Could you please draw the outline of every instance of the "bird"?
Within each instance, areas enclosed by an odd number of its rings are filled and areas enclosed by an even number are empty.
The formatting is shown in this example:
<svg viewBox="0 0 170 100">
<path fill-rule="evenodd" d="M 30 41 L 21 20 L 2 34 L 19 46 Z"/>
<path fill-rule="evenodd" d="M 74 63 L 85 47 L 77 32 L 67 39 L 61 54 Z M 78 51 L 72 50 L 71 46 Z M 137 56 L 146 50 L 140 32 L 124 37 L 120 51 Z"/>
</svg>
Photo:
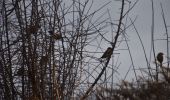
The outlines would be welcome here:
<svg viewBox="0 0 170 100">
<path fill-rule="evenodd" d="M 55 35 L 54 33 L 52 37 L 57 40 L 61 39 L 62 37 L 59 33 L 55 33 Z"/>
<path fill-rule="evenodd" d="M 61 39 L 62 37 L 58 32 L 54 33 L 53 31 L 48 31 L 52 37 L 53 38 L 57 40 Z"/>
<path fill-rule="evenodd" d="M 163 59 L 163 55 L 165 55 L 161 52 L 160 51 L 157 55 L 157 59 L 160 64 L 161 67 L 162 65 Z"/>
<path fill-rule="evenodd" d="M 113 52 L 113 48 L 109 47 L 108 47 L 106 51 L 104 53 L 101 58 L 107 58 L 111 56 Z"/>
</svg>

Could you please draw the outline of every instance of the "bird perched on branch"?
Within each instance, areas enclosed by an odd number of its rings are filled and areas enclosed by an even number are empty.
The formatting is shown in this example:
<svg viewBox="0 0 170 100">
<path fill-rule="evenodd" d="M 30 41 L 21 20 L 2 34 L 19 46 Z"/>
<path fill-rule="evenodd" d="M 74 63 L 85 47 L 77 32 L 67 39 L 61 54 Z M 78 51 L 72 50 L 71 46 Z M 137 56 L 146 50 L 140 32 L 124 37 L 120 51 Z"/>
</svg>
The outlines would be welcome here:
<svg viewBox="0 0 170 100">
<path fill-rule="evenodd" d="M 157 58 L 158 62 L 159 62 L 161 67 L 162 67 L 163 57 L 164 54 L 161 52 L 159 54 L 158 52 Z"/>
<path fill-rule="evenodd" d="M 109 47 L 108 47 L 106 51 L 104 53 L 101 58 L 108 58 L 112 55 L 113 51 L 113 48 Z"/>
<path fill-rule="evenodd" d="M 62 38 L 62 37 L 58 32 L 54 33 L 53 31 L 49 31 L 49 32 L 54 39 L 58 40 Z"/>
<path fill-rule="evenodd" d="M 62 37 L 59 33 L 55 33 L 53 36 L 53 38 L 57 40 L 62 38 Z"/>
</svg>

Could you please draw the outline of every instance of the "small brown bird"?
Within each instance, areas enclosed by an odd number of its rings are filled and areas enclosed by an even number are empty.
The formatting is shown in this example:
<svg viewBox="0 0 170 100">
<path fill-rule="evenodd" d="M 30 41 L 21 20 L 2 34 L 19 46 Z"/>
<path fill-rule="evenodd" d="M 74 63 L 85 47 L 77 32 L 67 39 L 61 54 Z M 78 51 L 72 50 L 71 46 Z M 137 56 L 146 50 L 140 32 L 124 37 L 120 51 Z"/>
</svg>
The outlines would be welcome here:
<svg viewBox="0 0 170 100">
<path fill-rule="evenodd" d="M 163 59 L 163 55 L 164 55 L 161 51 L 159 54 L 158 52 L 157 59 L 160 64 L 161 67 L 162 65 Z"/>
<path fill-rule="evenodd" d="M 54 33 L 53 31 L 48 31 L 53 38 L 57 40 L 61 39 L 62 37 L 58 32 Z"/>
<path fill-rule="evenodd" d="M 57 40 L 62 38 L 62 37 L 59 33 L 55 33 L 55 35 L 54 33 L 52 37 Z"/>
<path fill-rule="evenodd" d="M 106 51 L 104 53 L 101 58 L 107 58 L 111 56 L 113 52 L 113 48 L 109 47 L 108 47 Z"/>
</svg>

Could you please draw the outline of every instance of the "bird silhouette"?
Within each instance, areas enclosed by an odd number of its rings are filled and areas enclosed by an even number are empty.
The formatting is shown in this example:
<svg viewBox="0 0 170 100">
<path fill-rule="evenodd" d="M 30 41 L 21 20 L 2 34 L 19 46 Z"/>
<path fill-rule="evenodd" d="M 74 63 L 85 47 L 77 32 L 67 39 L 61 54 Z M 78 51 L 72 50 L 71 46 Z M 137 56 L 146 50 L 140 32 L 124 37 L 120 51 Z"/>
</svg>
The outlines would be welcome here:
<svg viewBox="0 0 170 100">
<path fill-rule="evenodd" d="M 54 33 L 53 31 L 48 31 L 53 38 L 57 40 L 61 39 L 62 38 L 61 34 L 57 33 L 59 32 Z"/>
<path fill-rule="evenodd" d="M 104 53 L 101 58 L 108 58 L 112 55 L 113 49 L 114 48 L 108 47 L 106 51 Z"/>
<path fill-rule="evenodd" d="M 164 54 L 161 52 L 157 54 L 157 59 L 160 64 L 161 68 L 162 67 L 163 57 Z"/>
<path fill-rule="evenodd" d="M 53 33 L 53 38 L 57 40 L 62 38 L 62 37 L 59 33 L 55 33 L 54 35 Z"/>
</svg>

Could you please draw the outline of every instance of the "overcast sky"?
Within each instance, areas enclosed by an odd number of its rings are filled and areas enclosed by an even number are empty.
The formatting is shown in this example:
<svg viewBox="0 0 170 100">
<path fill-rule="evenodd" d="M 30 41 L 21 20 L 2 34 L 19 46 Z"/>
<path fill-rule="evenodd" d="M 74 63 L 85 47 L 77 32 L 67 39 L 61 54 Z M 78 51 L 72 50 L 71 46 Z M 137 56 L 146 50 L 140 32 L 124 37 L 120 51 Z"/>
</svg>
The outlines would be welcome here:
<svg viewBox="0 0 170 100">
<path fill-rule="evenodd" d="M 137 19 L 135 23 L 135 24 L 140 35 L 144 44 L 146 51 L 148 59 L 149 59 L 151 47 L 151 28 L 152 18 L 151 20 L 152 15 L 151 0 L 139 0 L 139 1 L 135 7 L 133 9 L 130 14 L 130 17 L 135 18 L 137 15 Z M 165 34 L 165 30 L 162 17 L 161 14 L 161 8 L 160 3 L 162 3 L 165 15 L 167 25 L 170 25 L 170 14 L 169 9 L 170 11 L 169 3 L 170 5 L 170 0 L 152 0 L 154 1 L 155 19 L 155 32 L 154 30 L 155 35 L 155 39 L 165 39 L 166 35 Z M 128 33 L 130 41 L 130 50 L 131 50 L 135 66 L 136 67 L 146 68 L 146 62 L 144 59 L 144 54 L 142 50 L 142 47 L 136 34 L 136 33 L 132 27 L 131 30 L 129 28 Z M 160 52 L 164 52 L 166 56 L 166 41 L 164 40 L 157 40 L 156 42 L 155 40 L 155 45 L 156 53 Z M 120 71 L 126 72 L 126 66 L 121 66 L 120 69 Z M 154 66 L 154 58 L 151 58 L 151 62 L 153 68 Z M 127 56 L 124 58 L 123 56 L 122 59 L 127 63 L 128 63 L 128 61 L 126 62 Z M 123 55 L 125 55 L 128 53 L 126 52 L 127 53 Z M 131 75 L 128 76 L 131 77 Z M 165 60 L 164 62 L 166 62 Z"/>
<path fill-rule="evenodd" d="M 148 59 L 150 58 L 151 44 L 151 36 L 152 10 L 151 0 L 139 0 L 139 1 L 129 14 L 129 15 L 133 20 L 136 16 L 137 18 L 137 20 L 135 22 L 136 27 L 142 39 L 147 55 Z M 170 26 L 170 4 L 170 0 L 152 0 L 154 1 L 155 21 L 155 28 L 154 32 L 155 40 L 155 45 L 156 53 L 160 52 L 164 52 L 166 57 L 166 41 L 164 40 L 158 40 L 161 39 L 165 39 L 166 35 L 165 34 L 165 30 L 163 20 L 161 14 L 161 8 L 160 4 L 161 2 L 164 10 L 164 11 L 166 22 L 166 24 Z M 127 30 L 127 31 L 129 42 L 129 44 L 132 55 L 134 62 L 135 68 L 147 68 L 147 66 L 142 48 L 142 47 L 133 26 Z M 121 65 L 118 71 L 120 72 L 120 75 L 116 75 L 118 76 L 116 77 L 123 78 L 128 70 L 129 66 L 131 66 L 131 63 L 128 51 L 120 51 L 120 56 L 119 60 L 121 63 Z M 102 10 L 106 10 L 109 9 L 112 15 L 111 15 L 113 19 L 117 20 L 118 15 L 119 16 L 120 7 L 120 2 L 112 0 L 110 0 L 112 2 Z M 108 0 L 93 0 L 97 2 L 93 3 L 96 5 L 93 9 L 95 9 L 100 6 L 106 3 L 110 1 Z M 127 78 L 127 79 L 131 79 L 134 74 L 132 68 L 131 70 Z M 152 55 L 151 62 L 153 69 L 154 67 L 154 59 Z M 131 3 L 133 4 L 135 0 L 128 0 L 133 2 Z M 122 46 L 124 49 L 126 45 L 122 44 Z M 165 63 L 168 61 L 164 60 Z"/>
</svg>

